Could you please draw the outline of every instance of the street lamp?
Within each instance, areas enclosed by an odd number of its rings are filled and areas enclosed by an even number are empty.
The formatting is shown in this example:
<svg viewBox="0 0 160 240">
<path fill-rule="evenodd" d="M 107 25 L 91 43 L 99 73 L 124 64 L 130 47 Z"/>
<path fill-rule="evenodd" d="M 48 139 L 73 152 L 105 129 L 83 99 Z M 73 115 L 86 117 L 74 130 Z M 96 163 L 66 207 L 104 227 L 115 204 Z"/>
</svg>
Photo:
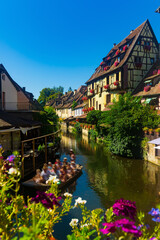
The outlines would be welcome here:
<svg viewBox="0 0 160 240">
<path fill-rule="evenodd" d="M 160 8 L 159 6 L 155 12 L 157 13 L 160 13 Z"/>
</svg>

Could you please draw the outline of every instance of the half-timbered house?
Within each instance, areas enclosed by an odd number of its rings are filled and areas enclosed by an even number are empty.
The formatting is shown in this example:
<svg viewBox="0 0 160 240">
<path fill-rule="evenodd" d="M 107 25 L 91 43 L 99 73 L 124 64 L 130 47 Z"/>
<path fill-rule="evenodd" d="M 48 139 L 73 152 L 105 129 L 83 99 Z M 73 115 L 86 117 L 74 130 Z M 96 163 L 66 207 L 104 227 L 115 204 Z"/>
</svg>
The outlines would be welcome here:
<svg viewBox="0 0 160 240">
<path fill-rule="evenodd" d="M 118 94 L 123 94 L 128 91 L 133 92 L 133 91 L 158 59 L 159 47 L 156 37 L 148 20 L 147 20 L 137 28 L 131 31 L 129 35 L 118 44 L 114 44 L 114 46 L 96 69 L 94 73 L 88 81 L 86 82 L 87 86 L 87 93 L 89 100 L 89 107 L 93 107 L 97 110 L 102 110 L 114 99 L 118 99 Z"/>
</svg>

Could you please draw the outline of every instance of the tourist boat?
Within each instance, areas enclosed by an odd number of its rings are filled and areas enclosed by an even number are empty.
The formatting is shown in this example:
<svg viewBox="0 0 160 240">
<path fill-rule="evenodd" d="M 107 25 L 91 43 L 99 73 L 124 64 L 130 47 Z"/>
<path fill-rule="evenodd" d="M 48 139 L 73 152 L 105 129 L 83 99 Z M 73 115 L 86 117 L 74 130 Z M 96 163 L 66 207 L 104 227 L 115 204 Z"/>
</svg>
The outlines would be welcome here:
<svg viewBox="0 0 160 240">
<path fill-rule="evenodd" d="M 74 176 L 70 178 L 65 182 L 58 185 L 60 190 L 62 191 L 66 189 L 68 187 L 79 178 L 82 174 L 82 169 L 84 167 L 78 164 L 77 165 L 77 171 Z M 25 187 L 34 189 L 42 191 L 46 191 L 50 186 L 49 184 L 41 183 L 36 183 L 36 182 L 32 180 L 34 179 L 30 179 L 26 181 L 21 184 Z"/>
</svg>

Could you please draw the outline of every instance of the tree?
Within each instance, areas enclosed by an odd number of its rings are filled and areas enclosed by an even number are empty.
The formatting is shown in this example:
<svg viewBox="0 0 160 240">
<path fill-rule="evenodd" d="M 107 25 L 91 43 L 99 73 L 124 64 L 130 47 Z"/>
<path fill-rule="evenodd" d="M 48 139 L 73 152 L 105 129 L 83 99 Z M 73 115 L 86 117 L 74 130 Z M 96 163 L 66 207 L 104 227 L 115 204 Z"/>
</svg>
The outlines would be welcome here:
<svg viewBox="0 0 160 240">
<path fill-rule="evenodd" d="M 73 101 L 72 108 L 73 111 L 78 104 L 76 101 Z"/>
<path fill-rule="evenodd" d="M 68 92 L 72 91 L 72 89 L 73 88 L 69 87 Z"/>
<path fill-rule="evenodd" d="M 141 105 L 141 98 L 136 98 L 128 94 L 124 94 L 124 96 L 120 96 L 118 101 L 111 106 L 111 110 L 104 113 L 102 118 L 101 123 L 109 124 L 111 126 L 108 130 L 107 140 L 109 141 L 109 147 L 110 151 L 118 155 L 126 157 L 130 157 L 137 158 L 141 157 L 141 144 L 143 137 L 143 127 L 155 128 L 159 125 L 160 119 L 156 111 L 152 109 L 149 105 Z"/>
<path fill-rule="evenodd" d="M 40 95 L 37 100 L 38 100 L 38 101 L 42 106 L 46 106 L 45 105 L 48 100 L 56 98 L 58 94 L 61 94 L 59 93 L 63 94 L 64 88 L 60 86 L 59 87 L 47 88 L 45 88 L 40 91 Z"/>
</svg>

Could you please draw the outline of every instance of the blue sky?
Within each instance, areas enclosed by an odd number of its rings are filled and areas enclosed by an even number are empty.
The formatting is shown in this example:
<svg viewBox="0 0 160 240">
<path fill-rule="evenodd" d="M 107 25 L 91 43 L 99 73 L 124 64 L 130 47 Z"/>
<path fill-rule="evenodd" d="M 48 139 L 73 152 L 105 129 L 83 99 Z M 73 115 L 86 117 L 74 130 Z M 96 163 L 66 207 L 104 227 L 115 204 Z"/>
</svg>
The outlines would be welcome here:
<svg viewBox="0 0 160 240">
<path fill-rule="evenodd" d="M 70 0 L 66 1 L 44 0 L 7 0 L 1 1 L 0 28 L 0 61 L 6 68 L 12 77 L 20 86 L 33 93 L 36 99 L 41 91 L 44 87 L 63 86 L 66 92 L 70 86 L 75 89 L 86 82 L 104 57 L 112 47 L 114 43 L 118 43 L 129 34 L 131 30 L 136 28 L 148 18 L 159 42 L 160 40 L 160 15 L 154 12 L 159 6 L 159 1 L 151 0 L 118 1 L 118 0 L 111 1 L 105 0 Z"/>
</svg>

